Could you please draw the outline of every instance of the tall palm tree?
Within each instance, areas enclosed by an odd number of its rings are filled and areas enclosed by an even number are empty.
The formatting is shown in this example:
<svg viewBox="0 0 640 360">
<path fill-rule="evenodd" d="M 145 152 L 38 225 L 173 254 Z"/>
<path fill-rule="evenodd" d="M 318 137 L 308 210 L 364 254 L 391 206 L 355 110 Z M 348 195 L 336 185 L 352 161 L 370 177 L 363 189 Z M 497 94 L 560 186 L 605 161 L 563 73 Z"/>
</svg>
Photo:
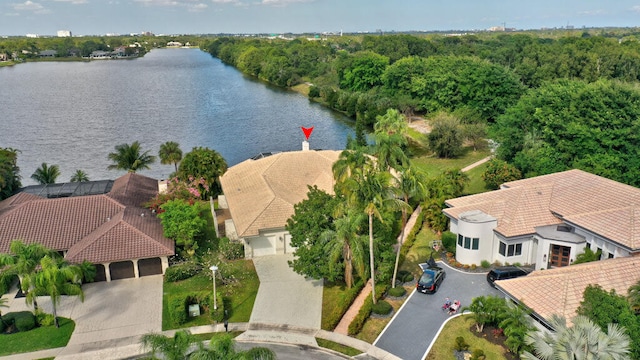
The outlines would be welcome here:
<svg viewBox="0 0 640 360">
<path fill-rule="evenodd" d="M 151 164 L 155 162 L 155 156 L 149 155 L 149 151 L 141 152 L 140 142 L 136 141 L 131 144 L 132 145 L 126 144 L 115 145 L 115 152 L 108 154 L 108 158 L 114 162 L 106 168 L 110 170 L 125 170 L 134 173 L 138 171 L 138 170 L 149 169 Z"/>
<path fill-rule="evenodd" d="M 628 295 L 627 297 L 631 307 L 634 311 L 636 314 L 640 314 L 640 281 L 637 282 L 637 283 L 631 286 L 628 290 Z"/>
<path fill-rule="evenodd" d="M 409 159 L 404 150 L 408 144 L 406 136 L 407 125 L 403 115 L 394 109 L 389 109 L 385 115 L 379 116 L 375 119 L 377 120 L 374 126 L 375 148 L 375 152 L 378 164 L 378 168 L 382 171 L 386 171 L 392 168 L 397 170 L 408 164 Z"/>
<path fill-rule="evenodd" d="M 55 326 L 59 328 L 59 324 L 57 314 L 57 307 L 63 294 L 68 295 L 75 295 L 79 296 L 80 300 L 84 302 L 84 294 L 81 287 L 82 276 L 82 272 L 78 266 L 68 264 L 60 258 L 53 258 L 47 255 L 40 261 L 41 269 L 37 272 L 33 278 L 33 290 L 28 293 L 26 297 L 27 304 L 33 302 L 38 293 L 45 293 L 50 296 L 53 312 Z"/>
<path fill-rule="evenodd" d="M 609 324 L 607 333 L 603 332 L 600 327 L 584 316 L 579 315 L 574 318 L 572 327 L 568 327 L 565 318 L 554 315 L 550 321 L 550 325 L 554 328 L 555 332 L 535 332 L 527 334 L 525 341 L 533 347 L 533 353 L 525 351 L 520 358 L 527 360 L 549 360 L 553 359 L 582 360 L 600 359 L 615 360 L 629 359 L 629 338 L 621 327 L 616 324 Z"/>
<path fill-rule="evenodd" d="M 187 353 L 191 344 L 192 343 L 198 341 L 188 330 L 180 330 L 175 332 L 174 337 L 168 337 L 161 334 L 152 333 L 143 335 L 141 339 L 142 346 L 151 350 L 153 358 L 155 358 L 156 352 L 162 354 L 164 359 L 171 360 L 180 360 L 187 359 Z"/>
<path fill-rule="evenodd" d="M 365 278 L 365 254 L 363 248 L 364 241 L 362 237 L 358 235 L 359 226 L 362 223 L 360 214 L 355 215 L 348 212 L 343 216 L 335 221 L 335 230 L 327 230 L 320 236 L 320 240 L 327 243 L 326 248 L 330 258 L 329 266 L 332 272 L 335 264 L 341 259 L 344 261 L 344 277 L 347 287 L 351 288 L 353 284 L 353 273 L 354 269 L 360 278 Z"/>
<path fill-rule="evenodd" d="M 4 276 L 11 276 L 15 275 L 19 277 L 21 289 L 25 296 L 29 294 L 32 288 L 33 278 L 36 272 L 37 267 L 45 256 L 54 257 L 59 256 L 56 252 L 40 244 L 26 244 L 19 240 L 13 240 L 10 245 L 10 253 L 6 254 L 0 254 L 0 267 L 5 267 L 1 275 Z M 37 302 L 34 297 L 33 305 L 37 310 Z"/>
<path fill-rule="evenodd" d="M 161 164 L 174 164 L 176 174 L 178 170 L 178 164 L 182 159 L 183 152 L 180 148 L 178 143 L 172 141 L 168 141 L 167 143 L 161 144 L 158 155 L 160 159 Z"/>
<path fill-rule="evenodd" d="M 355 150 L 345 150 L 341 152 L 337 161 L 332 166 L 332 170 L 335 182 L 334 191 L 337 196 L 345 196 L 344 189 L 342 189 L 345 183 L 352 175 L 356 170 L 361 168 L 367 164 L 371 159 L 360 148 Z"/>
<path fill-rule="evenodd" d="M 208 350 L 201 343 L 199 349 L 192 354 L 189 358 L 191 360 L 216 360 L 220 359 L 267 360 L 274 360 L 277 358 L 275 353 L 272 350 L 265 347 L 255 347 L 249 350 L 243 351 L 239 351 L 235 349 L 233 338 L 228 334 L 223 334 L 218 336 L 214 336 L 210 341 Z"/>
<path fill-rule="evenodd" d="M 401 171 L 396 179 L 396 185 L 406 205 L 402 207 L 402 228 L 400 238 L 399 236 L 396 252 L 396 256 L 392 281 L 392 288 L 396 287 L 395 286 L 402 244 L 405 234 L 405 229 L 407 222 L 407 216 L 409 211 L 413 211 L 408 201 L 412 198 L 422 201 L 426 194 L 424 183 L 425 183 L 423 174 L 417 171 L 413 166 L 410 165 Z"/>
<path fill-rule="evenodd" d="M 32 179 L 36 181 L 40 184 L 51 184 L 55 183 L 56 179 L 60 175 L 60 171 L 58 165 L 53 165 L 49 166 L 47 163 L 43 162 L 40 167 L 36 169 L 34 173 L 31 176 Z"/>
<path fill-rule="evenodd" d="M 70 182 L 84 182 L 89 181 L 89 178 L 87 174 L 83 170 L 77 169 L 72 176 L 70 180 Z"/>
</svg>

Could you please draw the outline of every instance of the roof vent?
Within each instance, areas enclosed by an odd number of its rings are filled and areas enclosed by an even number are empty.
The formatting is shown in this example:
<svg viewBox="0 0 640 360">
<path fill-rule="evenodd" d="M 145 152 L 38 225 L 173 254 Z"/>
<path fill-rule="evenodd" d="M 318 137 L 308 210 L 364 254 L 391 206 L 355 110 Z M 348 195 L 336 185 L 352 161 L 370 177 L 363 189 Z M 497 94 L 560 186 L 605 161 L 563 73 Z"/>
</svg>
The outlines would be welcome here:
<svg viewBox="0 0 640 360">
<path fill-rule="evenodd" d="M 144 213 L 141 213 L 141 217 L 144 217 Z"/>
<path fill-rule="evenodd" d="M 572 232 L 572 227 L 567 225 L 558 225 L 556 230 L 562 232 Z"/>
</svg>

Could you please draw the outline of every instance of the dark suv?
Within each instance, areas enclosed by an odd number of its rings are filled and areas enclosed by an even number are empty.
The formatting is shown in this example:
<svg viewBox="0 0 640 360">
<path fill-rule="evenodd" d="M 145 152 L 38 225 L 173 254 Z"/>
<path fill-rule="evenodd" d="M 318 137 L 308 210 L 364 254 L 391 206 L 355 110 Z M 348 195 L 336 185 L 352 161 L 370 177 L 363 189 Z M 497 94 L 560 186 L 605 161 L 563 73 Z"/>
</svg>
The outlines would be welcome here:
<svg viewBox="0 0 640 360">
<path fill-rule="evenodd" d="M 436 266 L 431 266 L 423 269 L 423 273 L 417 283 L 417 289 L 419 292 L 432 294 L 436 292 L 444 279 L 446 275 L 445 271 L 441 268 Z"/>
<path fill-rule="evenodd" d="M 499 267 L 492 270 L 487 274 L 487 281 L 491 286 L 495 286 L 494 282 L 497 280 L 502 280 L 514 278 L 527 275 L 528 272 L 520 268 L 513 266 L 505 266 L 503 267 Z"/>
</svg>

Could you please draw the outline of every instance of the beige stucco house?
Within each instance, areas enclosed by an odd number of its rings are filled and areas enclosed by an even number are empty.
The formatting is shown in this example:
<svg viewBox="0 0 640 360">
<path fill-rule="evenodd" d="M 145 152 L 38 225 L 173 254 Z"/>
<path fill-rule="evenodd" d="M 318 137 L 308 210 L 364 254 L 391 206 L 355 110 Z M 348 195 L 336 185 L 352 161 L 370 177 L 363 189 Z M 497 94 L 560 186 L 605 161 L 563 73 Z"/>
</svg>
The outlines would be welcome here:
<svg viewBox="0 0 640 360">
<path fill-rule="evenodd" d="M 232 218 L 225 222 L 226 236 L 233 240 L 241 240 L 245 247 L 245 258 L 269 255 L 292 253 L 291 237 L 285 228 L 286 222 L 294 213 L 294 205 L 307 198 L 308 186 L 315 186 L 333 195 L 333 184 L 332 165 L 338 158 L 341 151 L 328 150 L 314 151 L 306 147 L 301 151 L 283 152 L 260 158 L 247 160 L 230 168 L 220 179 L 224 195 L 218 203 L 227 204 Z"/>
<path fill-rule="evenodd" d="M 456 260 L 464 264 L 480 265 L 482 261 L 506 263 L 535 264 L 535 269 L 547 269 L 570 265 L 586 246 L 595 251 L 602 250 L 602 259 L 625 257 L 640 253 L 640 189 L 579 170 L 570 170 L 562 172 L 505 183 L 499 190 L 448 200 L 444 212 L 450 220 L 450 230 L 457 235 Z"/>
</svg>

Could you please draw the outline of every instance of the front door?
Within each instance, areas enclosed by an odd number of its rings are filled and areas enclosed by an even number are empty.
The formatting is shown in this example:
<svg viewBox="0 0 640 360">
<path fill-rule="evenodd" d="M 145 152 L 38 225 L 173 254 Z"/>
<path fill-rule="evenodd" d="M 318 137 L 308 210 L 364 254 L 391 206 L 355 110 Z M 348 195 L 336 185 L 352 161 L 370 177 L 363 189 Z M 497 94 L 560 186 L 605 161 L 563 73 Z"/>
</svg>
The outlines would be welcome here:
<svg viewBox="0 0 640 360">
<path fill-rule="evenodd" d="M 552 245 L 551 248 L 550 262 L 550 266 L 555 267 L 559 267 L 568 266 L 570 262 L 570 256 L 571 248 L 569 247 L 558 245 Z"/>
</svg>

